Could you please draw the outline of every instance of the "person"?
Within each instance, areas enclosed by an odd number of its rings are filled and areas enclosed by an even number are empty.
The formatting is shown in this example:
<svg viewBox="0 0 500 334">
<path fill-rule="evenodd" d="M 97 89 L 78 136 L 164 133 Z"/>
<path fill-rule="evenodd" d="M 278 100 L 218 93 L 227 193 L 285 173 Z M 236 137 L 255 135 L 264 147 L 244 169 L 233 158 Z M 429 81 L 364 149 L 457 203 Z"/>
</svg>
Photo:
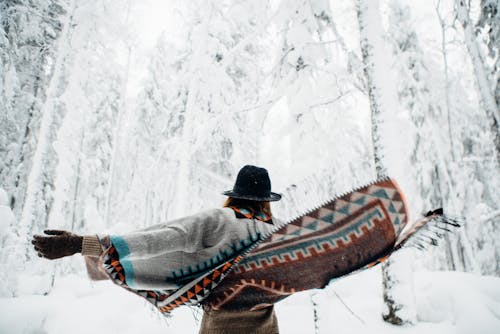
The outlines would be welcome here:
<svg viewBox="0 0 500 334">
<path fill-rule="evenodd" d="M 245 166 L 239 173 L 233 189 L 222 194 L 229 196 L 223 206 L 228 207 L 234 210 L 235 216 L 239 219 L 250 218 L 259 220 L 267 224 L 273 224 L 273 220 L 270 205 L 270 201 L 277 201 L 281 199 L 281 195 L 271 192 L 271 185 L 269 177 L 266 170 L 252 167 L 253 166 Z M 208 307 L 204 307 L 204 314 L 202 319 L 200 333 L 206 334 L 225 333 L 239 333 L 270 334 L 279 333 L 278 324 L 273 305 L 256 310 L 240 311 L 214 310 Z"/>
<path fill-rule="evenodd" d="M 151 227 L 122 236 L 114 235 L 104 235 L 82 236 L 68 231 L 58 230 L 44 230 L 45 236 L 35 235 L 32 241 L 38 256 L 52 260 L 79 253 L 85 256 L 89 276 L 93 279 L 109 278 L 116 283 L 146 298 L 162 311 L 171 309 L 171 305 L 178 305 L 181 292 L 189 296 L 190 291 L 196 291 L 196 283 L 211 278 L 211 285 L 205 287 L 206 297 L 217 284 L 216 275 L 222 278 L 225 270 L 235 263 L 241 254 L 250 249 L 262 236 L 270 233 L 277 221 L 272 215 L 270 202 L 280 200 L 282 196 L 271 191 L 271 182 L 266 169 L 250 165 L 246 165 L 239 171 L 233 189 L 223 192 L 227 197 L 223 207 Z M 205 304 L 199 334 L 246 333 L 280 333 L 273 305 L 269 305 L 256 310 L 241 310 L 237 311 L 215 310 Z M 157 290 L 172 291 L 176 293 L 161 293 Z M 177 300 L 171 299 L 177 296 Z"/>
</svg>

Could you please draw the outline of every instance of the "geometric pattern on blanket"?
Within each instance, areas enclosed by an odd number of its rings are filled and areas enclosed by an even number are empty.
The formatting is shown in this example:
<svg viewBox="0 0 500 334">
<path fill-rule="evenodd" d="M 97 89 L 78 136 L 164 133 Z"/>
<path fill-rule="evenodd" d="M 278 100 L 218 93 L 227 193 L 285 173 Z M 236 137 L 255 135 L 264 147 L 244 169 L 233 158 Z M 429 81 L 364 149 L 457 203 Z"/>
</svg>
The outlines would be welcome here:
<svg viewBox="0 0 500 334">
<path fill-rule="evenodd" d="M 168 316 L 173 309 L 183 305 L 199 305 L 201 301 L 205 299 L 214 288 L 222 281 L 234 264 L 242 260 L 242 256 L 239 255 L 215 268 L 205 275 L 198 278 L 187 283 L 178 290 L 140 290 L 131 288 L 126 284 L 125 277 L 125 272 L 123 267 L 119 260 L 119 255 L 114 246 L 110 246 L 104 257 L 103 264 L 104 268 L 111 278 L 114 283 L 131 292 L 142 297 L 155 306 L 163 315 Z"/>
<path fill-rule="evenodd" d="M 395 181 L 390 179 L 386 179 L 337 197 L 292 220 L 261 243 L 244 257 L 202 303 L 214 309 L 239 310 L 257 309 L 277 302 L 298 291 L 324 287 L 331 279 L 339 277 L 379 262 L 390 254 L 393 249 L 397 237 L 408 221 L 407 207 L 404 197 Z"/>
<path fill-rule="evenodd" d="M 173 291 L 136 290 L 128 287 L 125 281 L 124 269 L 120 263 L 118 254 L 112 245 L 104 255 L 103 261 L 105 269 L 115 283 L 149 301 L 163 314 L 167 316 L 174 309 L 183 305 L 197 305 L 202 304 L 213 309 L 245 310 L 254 309 L 272 304 L 298 291 L 324 287 L 332 278 L 336 278 L 379 262 L 389 255 L 393 248 L 396 239 L 408 220 L 407 209 L 404 198 L 395 181 L 385 179 L 336 197 L 314 209 L 279 226 L 270 234 L 241 250 L 239 254 L 205 274 L 188 282 L 182 282 L 182 287 Z"/>
</svg>

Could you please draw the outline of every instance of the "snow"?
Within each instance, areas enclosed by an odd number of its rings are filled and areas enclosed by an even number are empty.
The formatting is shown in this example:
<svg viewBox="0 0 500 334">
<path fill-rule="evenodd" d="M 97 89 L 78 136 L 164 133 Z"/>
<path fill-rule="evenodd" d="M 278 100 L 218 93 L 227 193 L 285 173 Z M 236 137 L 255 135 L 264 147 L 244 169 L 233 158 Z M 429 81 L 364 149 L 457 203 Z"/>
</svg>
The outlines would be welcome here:
<svg viewBox="0 0 500 334">
<path fill-rule="evenodd" d="M 396 178 L 407 197 L 411 218 L 440 205 L 446 212 L 467 217 L 465 228 L 417 262 L 402 260 L 402 267 L 415 264 L 415 277 L 402 277 L 410 272 L 400 268 L 398 275 L 399 301 L 415 301 L 416 326 L 392 327 L 380 319 L 383 306 L 379 268 L 337 281 L 323 291 L 300 293 L 276 305 L 282 333 L 314 333 L 313 304 L 317 304 L 318 333 L 423 333 L 492 333 L 500 327 L 499 278 L 478 275 L 500 275 L 499 200 L 500 183 L 495 134 L 489 123 L 498 114 L 491 87 L 499 73 L 483 41 L 491 23 L 478 25 L 479 0 L 471 1 L 470 8 L 455 6 L 458 1 L 417 2 L 408 0 L 350 1 L 299 0 L 203 1 L 160 0 L 91 2 L 55 0 L 5 4 L 9 10 L 0 11 L 2 22 L 17 21 L 15 30 L 0 24 L 0 188 L 0 194 L 0 333 L 120 332 L 195 333 L 199 326 L 189 308 L 179 309 L 169 321 L 161 320 L 145 301 L 107 282 L 90 282 L 83 276 L 83 264 L 74 257 L 48 263 L 37 257 L 28 239 L 48 226 L 80 233 L 122 233 L 209 207 L 219 206 L 223 199 L 220 192 L 231 187 L 238 168 L 249 163 L 268 168 L 275 191 L 284 193 L 284 200 L 273 205 L 273 212 L 282 219 L 297 214 L 332 196 L 374 179 L 369 99 L 360 46 L 362 36 L 372 44 L 375 83 L 383 111 L 380 143 L 389 175 Z M 361 33 L 357 13 L 360 2 L 368 5 Z M 430 271 L 447 268 L 479 271 L 475 274 Z M 67 10 L 46 20 L 47 13 L 59 4 Z M 64 27 L 55 40 L 44 39 Z M 474 27 L 482 28 L 482 35 L 475 35 Z M 18 260 L 29 255 L 29 262 Z"/>
<path fill-rule="evenodd" d="M 0 206 L 7 206 L 8 204 L 8 196 L 6 191 L 2 188 L 0 188 Z"/>
<path fill-rule="evenodd" d="M 8 196 L 6 192 L 0 187 L 0 247 L 4 245 L 6 238 L 10 232 L 10 228 L 16 220 L 14 215 L 12 211 L 8 205 Z"/>
<path fill-rule="evenodd" d="M 415 275 L 418 321 L 414 326 L 393 326 L 384 322 L 380 315 L 382 287 L 380 269 L 377 267 L 346 278 L 333 281 L 325 289 L 298 293 L 277 304 L 276 309 L 281 334 L 314 333 L 314 321 L 311 295 L 317 305 L 317 312 L 319 333 L 358 333 L 411 334 L 415 333 L 440 334 L 479 333 L 484 334 L 497 333 L 500 326 L 500 278 L 459 272 L 439 271 L 417 271 Z M 26 295 L 16 298 L 0 298 L 0 332 L 5 334 L 24 333 L 140 333 L 197 333 L 202 311 L 183 307 L 175 311 L 171 319 L 164 319 L 142 299 L 106 281 L 92 282 L 79 275 L 69 275 L 59 279 L 49 295 Z"/>
<path fill-rule="evenodd" d="M 16 272 L 7 271 L 8 267 L 12 270 L 13 266 L 9 265 L 9 259 L 15 256 L 16 243 L 19 239 L 13 232 L 13 228 L 17 222 L 14 214 L 8 204 L 8 193 L 2 188 L 0 188 L 0 282 L 3 282 L 0 286 L 0 296 L 12 296 L 12 292 L 9 291 L 10 287 L 15 286 L 17 277 Z"/>
<path fill-rule="evenodd" d="M 0 240 L 3 235 L 6 235 L 9 228 L 15 220 L 15 217 L 12 211 L 8 205 L 8 196 L 4 189 L 0 188 Z"/>
</svg>

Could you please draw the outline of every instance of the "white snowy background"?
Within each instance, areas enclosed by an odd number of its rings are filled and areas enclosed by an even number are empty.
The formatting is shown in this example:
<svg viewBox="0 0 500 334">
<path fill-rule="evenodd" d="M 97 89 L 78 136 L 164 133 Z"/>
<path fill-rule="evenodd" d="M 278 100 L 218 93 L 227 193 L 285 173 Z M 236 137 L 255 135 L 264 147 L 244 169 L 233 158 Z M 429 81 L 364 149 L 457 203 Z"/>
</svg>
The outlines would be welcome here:
<svg viewBox="0 0 500 334">
<path fill-rule="evenodd" d="M 0 0 L 0 333 L 197 333 L 201 312 L 181 307 L 168 321 L 161 318 L 146 302 L 108 282 L 88 281 L 81 257 L 75 256 L 52 262 L 38 258 L 28 241 L 47 227 L 65 229 L 84 234 L 128 231 L 221 205 L 224 199 L 220 192 L 231 188 L 238 170 L 247 163 L 267 167 L 275 191 L 285 195 L 273 208 L 275 215 L 285 219 L 331 196 L 375 179 L 382 169 L 399 182 L 407 198 L 412 219 L 433 208 L 444 207 L 447 213 L 466 218 L 463 228 L 425 252 L 403 251 L 390 266 L 400 279 L 389 284 L 401 302 L 407 325 L 397 326 L 384 322 L 383 279 L 379 267 L 332 282 L 323 290 L 298 293 L 276 305 L 281 333 L 500 333 L 500 2 L 496 0 L 356 0 L 338 1 L 316 0 L 119 0 L 97 1 L 69 0 Z"/>
</svg>

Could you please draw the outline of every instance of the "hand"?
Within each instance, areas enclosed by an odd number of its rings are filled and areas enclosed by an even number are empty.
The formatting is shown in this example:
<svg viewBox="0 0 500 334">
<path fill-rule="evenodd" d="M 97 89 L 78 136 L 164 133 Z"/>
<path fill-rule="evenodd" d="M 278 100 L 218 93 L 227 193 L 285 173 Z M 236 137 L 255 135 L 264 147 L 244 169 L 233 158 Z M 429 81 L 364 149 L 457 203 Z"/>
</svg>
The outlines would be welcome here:
<svg viewBox="0 0 500 334">
<path fill-rule="evenodd" d="M 51 260 L 68 256 L 81 252 L 83 237 L 77 235 L 67 231 L 59 230 L 45 230 L 44 233 L 49 236 L 34 235 L 32 242 L 36 251 L 38 252 L 38 256 L 46 258 Z"/>
</svg>

